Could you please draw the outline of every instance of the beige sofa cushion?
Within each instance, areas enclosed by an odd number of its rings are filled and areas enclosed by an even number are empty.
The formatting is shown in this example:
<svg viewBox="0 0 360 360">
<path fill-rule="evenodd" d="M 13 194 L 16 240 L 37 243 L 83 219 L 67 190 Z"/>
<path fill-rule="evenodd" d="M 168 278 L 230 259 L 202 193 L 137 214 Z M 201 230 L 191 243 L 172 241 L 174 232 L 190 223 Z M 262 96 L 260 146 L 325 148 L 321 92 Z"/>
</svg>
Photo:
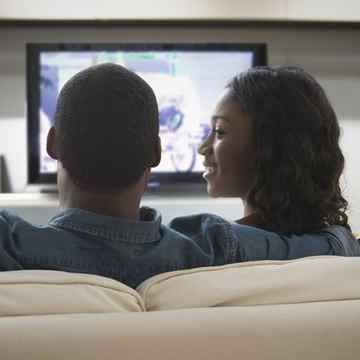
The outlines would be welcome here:
<svg viewBox="0 0 360 360">
<path fill-rule="evenodd" d="M 129 287 L 114 280 L 94 275 L 79 274 L 56 271 L 40 270 L 20 270 L 20 271 L 0 272 L 0 316 L 59 314 L 82 313 L 136 312 L 144 311 L 144 306 L 142 300 L 137 292 Z"/>
<path fill-rule="evenodd" d="M 287 261 L 267 261 L 247 262 L 217 267 L 198 268 L 161 274 L 153 277 L 141 284 L 138 289 L 143 299 L 147 310 L 160 310 L 186 308 L 245 305 L 286 304 L 309 302 L 347 300 L 353 300 L 360 299 L 360 257 L 317 256 Z"/>
</svg>

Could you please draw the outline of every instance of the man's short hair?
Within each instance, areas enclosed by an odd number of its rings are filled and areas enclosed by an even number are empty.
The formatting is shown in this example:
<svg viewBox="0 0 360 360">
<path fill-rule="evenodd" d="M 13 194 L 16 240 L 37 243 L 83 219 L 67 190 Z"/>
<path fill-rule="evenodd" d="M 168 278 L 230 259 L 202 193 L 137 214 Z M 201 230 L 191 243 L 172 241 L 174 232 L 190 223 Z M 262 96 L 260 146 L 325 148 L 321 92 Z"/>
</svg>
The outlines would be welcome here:
<svg viewBox="0 0 360 360">
<path fill-rule="evenodd" d="M 57 135 L 57 155 L 63 166 L 76 184 L 85 189 L 99 191 L 117 191 L 128 187 L 134 184 L 139 180 L 145 169 L 152 166 L 157 145 L 159 128 L 158 109 L 156 98 L 152 89 L 141 77 L 119 65 L 107 63 L 88 68 L 78 73 L 67 82 L 62 89 L 59 96 L 55 116 L 55 127 Z"/>
</svg>

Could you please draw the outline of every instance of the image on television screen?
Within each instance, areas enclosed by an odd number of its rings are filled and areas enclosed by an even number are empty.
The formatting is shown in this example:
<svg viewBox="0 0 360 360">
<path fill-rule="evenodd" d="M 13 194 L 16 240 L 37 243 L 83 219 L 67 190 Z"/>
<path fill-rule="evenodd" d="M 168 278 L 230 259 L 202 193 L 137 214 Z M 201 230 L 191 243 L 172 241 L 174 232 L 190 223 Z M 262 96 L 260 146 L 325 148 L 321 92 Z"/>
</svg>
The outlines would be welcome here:
<svg viewBox="0 0 360 360">
<path fill-rule="evenodd" d="M 251 67 L 254 63 L 254 52 L 249 50 L 228 51 L 156 50 L 127 50 L 53 51 L 42 50 L 39 55 L 39 84 L 38 133 L 39 155 L 38 168 L 39 175 L 56 173 L 56 162 L 46 154 L 46 139 L 48 131 L 53 122 L 57 98 L 62 87 L 68 79 L 78 72 L 90 66 L 106 62 L 110 62 L 122 65 L 136 73 L 148 82 L 155 92 L 159 108 L 160 134 L 162 145 L 162 159 L 160 165 L 152 171 L 156 173 L 199 173 L 203 172 L 202 157 L 197 152 L 198 145 L 206 138 L 210 131 L 210 120 L 214 106 L 227 83 L 234 75 Z"/>
</svg>

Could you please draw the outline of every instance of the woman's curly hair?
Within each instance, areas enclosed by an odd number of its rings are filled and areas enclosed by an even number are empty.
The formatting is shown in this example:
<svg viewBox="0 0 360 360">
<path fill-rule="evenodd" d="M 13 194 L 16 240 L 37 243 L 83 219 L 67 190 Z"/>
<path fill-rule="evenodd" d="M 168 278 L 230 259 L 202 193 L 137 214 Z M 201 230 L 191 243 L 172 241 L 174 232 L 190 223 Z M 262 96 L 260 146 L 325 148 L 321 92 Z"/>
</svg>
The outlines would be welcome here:
<svg viewBox="0 0 360 360">
<path fill-rule="evenodd" d="M 256 67 L 233 78 L 228 86 L 232 100 L 238 104 L 241 111 L 249 115 L 254 124 L 254 140 L 256 151 L 256 171 L 255 180 L 246 200 L 255 210 L 261 221 L 274 231 L 281 233 L 301 233 L 319 230 L 330 225 L 343 225 L 350 229 L 346 212 L 347 202 L 342 195 L 339 180 L 344 168 L 344 157 L 339 146 L 340 129 L 336 115 L 324 91 L 314 78 L 302 69 L 297 67 Z"/>
</svg>

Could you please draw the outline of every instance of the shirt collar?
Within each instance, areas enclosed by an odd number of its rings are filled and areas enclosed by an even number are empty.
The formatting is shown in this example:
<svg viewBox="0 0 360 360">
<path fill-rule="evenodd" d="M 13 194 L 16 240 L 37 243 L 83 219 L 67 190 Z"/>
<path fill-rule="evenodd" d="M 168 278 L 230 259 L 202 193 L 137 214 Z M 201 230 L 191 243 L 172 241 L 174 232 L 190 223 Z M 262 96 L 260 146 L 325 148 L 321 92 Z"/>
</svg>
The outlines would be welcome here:
<svg viewBox="0 0 360 360">
<path fill-rule="evenodd" d="M 76 208 L 70 208 L 61 212 L 49 221 L 49 225 L 62 228 L 68 230 L 89 234 L 98 237 L 105 238 L 111 240 L 135 243 L 140 243 L 153 242 L 159 240 L 160 236 L 161 216 L 154 208 L 142 207 L 139 214 L 140 220 L 131 220 L 98 214 L 88 211 Z"/>
</svg>

